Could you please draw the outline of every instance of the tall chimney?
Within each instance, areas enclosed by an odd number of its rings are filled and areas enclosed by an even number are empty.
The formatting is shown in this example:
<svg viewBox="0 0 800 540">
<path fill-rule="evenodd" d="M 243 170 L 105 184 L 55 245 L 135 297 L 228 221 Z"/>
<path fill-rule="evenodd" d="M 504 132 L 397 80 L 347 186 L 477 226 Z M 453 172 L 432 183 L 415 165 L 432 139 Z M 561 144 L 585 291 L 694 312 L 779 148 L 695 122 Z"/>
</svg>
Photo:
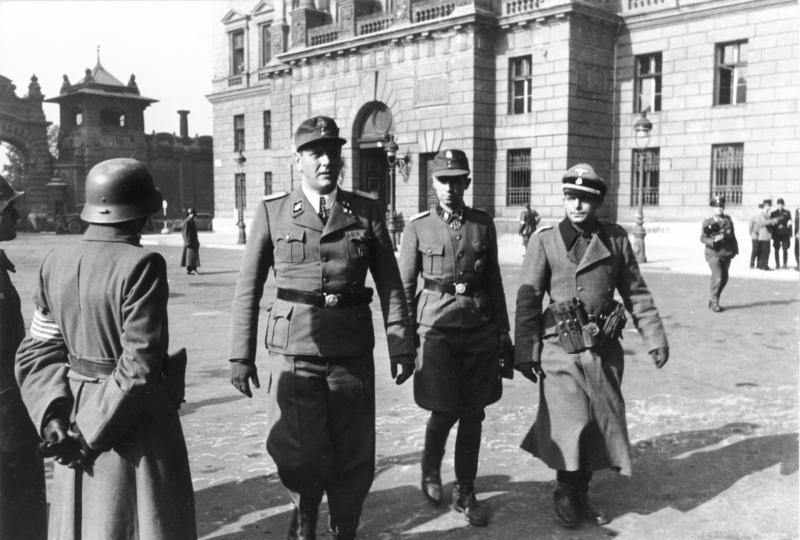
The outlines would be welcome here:
<svg viewBox="0 0 800 540">
<path fill-rule="evenodd" d="M 188 110 L 179 110 L 177 111 L 180 116 L 180 128 L 179 132 L 182 139 L 188 138 L 188 114 L 191 112 Z"/>
</svg>

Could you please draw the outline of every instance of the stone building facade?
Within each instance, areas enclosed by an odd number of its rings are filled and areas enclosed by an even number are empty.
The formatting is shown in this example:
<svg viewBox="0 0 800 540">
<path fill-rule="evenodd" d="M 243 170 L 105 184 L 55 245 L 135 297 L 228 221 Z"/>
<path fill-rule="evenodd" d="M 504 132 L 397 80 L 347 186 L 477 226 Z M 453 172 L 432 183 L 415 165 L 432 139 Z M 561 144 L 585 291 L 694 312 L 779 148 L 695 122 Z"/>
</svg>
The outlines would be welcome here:
<svg viewBox="0 0 800 540">
<path fill-rule="evenodd" d="M 800 137 L 796 91 L 800 79 L 796 1 L 782 0 L 317 0 L 263 2 L 232 0 L 215 36 L 214 79 L 209 97 L 214 109 L 215 199 L 217 216 L 231 216 L 239 196 L 248 218 L 256 202 L 268 192 L 295 188 L 300 178 L 292 169 L 292 132 L 302 120 L 317 113 L 334 117 L 347 141 L 342 186 L 377 192 L 385 203 L 407 217 L 428 207 L 431 199 L 429 168 L 434 153 L 445 146 L 464 149 L 472 161 L 473 181 L 467 204 L 486 209 L 510 229 L 523 203 L 529 201 L 547 219 L 562 216 L 560 173 L 579 161 L 589 162 L 611 183 L 603 217 L 630 224 L 640 201 L 650 222 L 700 219 L 708 214 L 709 197 L 720 192 L 728 196 L 730 213 L 744 219 L 763 198 L 784 197 L 789 205 L 800 204 L 800 185 L 790 174 L 800 166 L 797 144 Z M 632 126 L 643 110 L 653 126 L 647 140 L 635 137 Z M 398 167 L 388 166 L 385 150 L 391 139 L 398 143 Z"/>
</svg>

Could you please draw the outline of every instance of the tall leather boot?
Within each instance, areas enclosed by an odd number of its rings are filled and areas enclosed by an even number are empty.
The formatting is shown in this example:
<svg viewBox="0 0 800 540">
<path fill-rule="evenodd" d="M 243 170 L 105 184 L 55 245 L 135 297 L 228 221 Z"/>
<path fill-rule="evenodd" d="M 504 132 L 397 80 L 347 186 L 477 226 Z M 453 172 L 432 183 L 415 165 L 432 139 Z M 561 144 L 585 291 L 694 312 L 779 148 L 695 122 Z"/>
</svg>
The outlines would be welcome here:
<svg viewBox="0 0 800 540">
<path fill-rule="evenodd" d="M 610 519 L 600 510 L 591 505 L 588 498 L 588 492 L 589 484 L 587 481 L 581 488 L 578 495 L 578 502 L 582 519 L 595 525 L 604 525 L 609 523 Z"/>
<path fill-rule="evenodd" d="M 463 514 L 465 518 L 471 525 L 480 526 L 487 526 L 489 515 L 487 506 L 477 501 L 474 491 L 474 482 L 477 472 L 482 426 L 482 421 L 486 415 L 482 409 L 460 416 L 455 448 L 455 470 L 457 481 L 453 489 L 453 497 L 452 508 L 456 511 Z"/>
<path fill-rule="evenodd" d="M 293 514 L 287 539 L 290 540 L 316 540 L 316 529 L 318 517 L 318 513 L 316 509 L 310 510 L 300 510 L 295 507 Z"/>
<path fill-rule="evenodd" d="M 583 483 L 583 475 L 578 471 L 567 471 L 559 470 L 557 473 L 557 481 L 553 496 L 554 510 L 555 518 L 562 527 L 569 529 L 577 527 L 581 520 L 582 513 L 580 505 L 579 496 Z"/>
<path fill-rule="evenodd" d="M 345 521 L 331 526 L 330 535 L 330 540 L 355 540 L 358 522 Z"/>
<path fill-rule="evenodd" d="M 421 463 L 421 490 L 424 497 L 432 506 L 440 506 L 443 498 L 442 491 L 442 485 L 440 471 L 446 443 L 449 432 L 457 418 L 443 413 L 432 412 L 427 424 L 424 448 Z"/>
</svg>

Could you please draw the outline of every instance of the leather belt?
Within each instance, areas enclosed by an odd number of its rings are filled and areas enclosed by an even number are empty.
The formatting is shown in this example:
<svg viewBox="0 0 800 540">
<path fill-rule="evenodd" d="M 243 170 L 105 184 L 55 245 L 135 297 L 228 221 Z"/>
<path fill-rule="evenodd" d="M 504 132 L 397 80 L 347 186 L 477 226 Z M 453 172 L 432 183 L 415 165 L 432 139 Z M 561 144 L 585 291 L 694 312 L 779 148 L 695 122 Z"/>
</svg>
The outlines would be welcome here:
<svg viewBox="0 0 800 540">
<path fill-rule="evenodd" d="M 472 295 L 481 290 L 482 288 L 473 283 L 468 281 L 462 282 L 441 282 L 434 280 L 424 279 L 424 288 L 433 291 L 447 293 L 453 295 Z"/>
<path fill-rule="evenodd" d="M 369 304 L 372 299 L 372 288 L 364 288 L 359 291 L 348 291 L 339 293 L 321 292 L 308 292 L 291 289 L 277 288 L 277 298 L 283 300 L 296 303 L 300 303 L 314 306 L 331 308 L 338 307 L 350 307 Z"/>
<path fill-rule="evenodd" d="M 68 361 L 69 368 L 78 374 L 87 377 L 104 379 L 108 377 L 116 367 L 117 360 L 113 358 L 88 357 L 68 354 Z"/>
</svg>

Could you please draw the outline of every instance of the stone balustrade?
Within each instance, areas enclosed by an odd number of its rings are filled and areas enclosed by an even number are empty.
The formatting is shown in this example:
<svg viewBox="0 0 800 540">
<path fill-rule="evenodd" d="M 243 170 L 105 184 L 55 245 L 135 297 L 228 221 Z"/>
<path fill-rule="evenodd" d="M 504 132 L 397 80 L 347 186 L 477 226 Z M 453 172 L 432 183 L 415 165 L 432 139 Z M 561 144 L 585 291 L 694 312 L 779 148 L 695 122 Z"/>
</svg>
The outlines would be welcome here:
<svg viewBox="0 0 800 540">
<path fill-rule="evenodd" d="M 337 23 L 328 24 L 307 30 L 307 42 L 309 46 L 314 46 L 321 45 L 333 42 L 339 39 L 341 29 Z"/>
<path fill-rule="evenodd" d="M 396 17 L 392 14 L 381 14 L 362 17 L 357 20 L 357 34 L 360 35 L 375 33 L 390 27 L 395 23 Z"/>
</svg>

